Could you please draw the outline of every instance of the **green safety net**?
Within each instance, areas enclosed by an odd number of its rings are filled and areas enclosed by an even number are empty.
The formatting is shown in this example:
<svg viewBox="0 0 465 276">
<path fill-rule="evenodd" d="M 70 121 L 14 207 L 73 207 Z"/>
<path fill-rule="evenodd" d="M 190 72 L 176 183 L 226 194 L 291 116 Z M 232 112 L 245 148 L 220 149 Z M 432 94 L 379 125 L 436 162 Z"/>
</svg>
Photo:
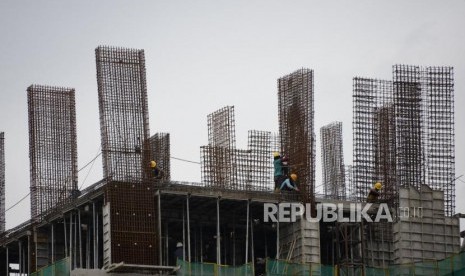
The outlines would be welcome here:
<svg viewBox="0 0 465 276">
<path fill-rule="evenodd" d="M 56 262 L 33 273 L 31 273 L 31 276 L 65 276 L 70 275 L 70 267 L 69 258 L 65 258 Z"/>
<path fill-rule="evenodd" d="M 357 275 L 374 276 L 427 276 L 432 275 L 436 276 L 457 275 L 465 275 L 465 252 L 462 252 L 440 261 L 427 261 L 423 262 L 397 265 L 391 265 L 385 268 L 375 267 L 345 267 L 331 266 L 316 264 L 303 264 L 293 263 L 282 260 L 277 260 L 267 259 L 266 266 L 266 275 L 270 276 L 287 275 L 304 275 L 327 276 L 353 276 Z"/>
<path fill-rule="evenodd" d="M 246 264 L 239 266 L 220 265 L 213 263 L 191 263 L 177 259 L 177 265 L 181 268 L 177 271 L 177 275 L 194 275 L 217 276 L 235 276 L 250 275 L 254 275 L 253 267 L 251 263 Z"/>
</svg>

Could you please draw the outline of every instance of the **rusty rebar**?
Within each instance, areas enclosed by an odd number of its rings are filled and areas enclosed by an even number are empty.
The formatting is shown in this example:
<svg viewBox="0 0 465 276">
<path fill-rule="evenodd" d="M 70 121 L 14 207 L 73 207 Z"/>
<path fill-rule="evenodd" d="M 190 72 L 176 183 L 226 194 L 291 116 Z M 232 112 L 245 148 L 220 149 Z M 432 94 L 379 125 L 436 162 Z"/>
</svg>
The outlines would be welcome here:
<svg viewBox="0 0 465 276">
<path fill-rule="evenodd" d="M 77 154 L 76 131 L 75 90 L 71 88 L 67 88 L 37 85 L 31 85 L 27 89 L 29 124 L 29 145 L 31 188 L 31 215 L 34 219 L 49 209 L 71 197 L 77 189 Z"/>
<path fill-rule="evenodd" d="M 325 196 L 330 198 L 339 199 L 345 198 L 346 192 L 343 152 L 342 131 L 342 122 L 334 122 L 324 126 L 320 130 L 323 178 L 323 187 Z"/>
<path fill-rule="evenodd" d="M 148 164 L 151 158 L 149 140 L 149 124 L 144 50 L 100 46 L 95 50 L 96 56 L 101 136 L 103 171 L 103 175 L 117 181 L 135 181 L 147 176 L 149 172 Z"/>
<path fill-rule="evenodd" d="M 291 172 L 296 173 L 298 176 L 301 190 L 302 200 L 304 202 L 314 203 L 315 175 L 315 147 L 314 124 L 314 111 L 313 70 L 307 69 L 300 69 L 288 75 L 278 79 L 278 89 L 279 127 L 281 143 L 281 149 L 289 158 Z"/>
</svg>

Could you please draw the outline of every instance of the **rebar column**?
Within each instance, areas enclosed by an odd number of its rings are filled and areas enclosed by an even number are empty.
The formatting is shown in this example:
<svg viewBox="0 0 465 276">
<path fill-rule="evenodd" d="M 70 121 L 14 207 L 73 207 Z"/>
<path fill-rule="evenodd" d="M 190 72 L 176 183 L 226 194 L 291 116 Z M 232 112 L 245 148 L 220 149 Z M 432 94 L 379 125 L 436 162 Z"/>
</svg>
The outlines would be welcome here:
<svg viewBox="0 0 465 276">
<path fill-rule="evenodd" d="M 314 85 L 313 70 L 307 69 L 300 69 L 290 74 L 278 79 L 279 132 L 281 143 L 281 148 L 284 154 L 289 157 L 290 167 L 291 173 L 296 173 L 299 179 L 302 201 L 314 205 L 315 163 L 314 110 Z"/>
<path fill-rule="evenodd" d="M 75 90 L 71 88 L 56 87 L 37 85 L 32 85 L 27 88 L 29 127 L 29 145 L 31 189 L 31 216 L 35 218 L 44 212 L 70 198 L 71 193 L 77 189 L 77 154 L 76 131 Z"/>
<path fill-rule="evenodd" d="M 131 49 L 103 46 L 99 46 L 95 51 L 96 56 L 98 92 L 103 166 L 103 174 L 105 178 L 109 177 L 113 180 L 121 181 L 141 179 L 149 173 L 149 168 L 148 164 L 151 158 L 149 140 L 149 125 L 144 50 Z"/>
<path fill-rule="evenodd" d="M 335 199 L 344 199 L 346 192 L 343 154 L 342 131 L 342 122 L 334 122 L 324 126 L 320 129 L 323 178 L 323 187 L 325 196 Z"/>
</svg>

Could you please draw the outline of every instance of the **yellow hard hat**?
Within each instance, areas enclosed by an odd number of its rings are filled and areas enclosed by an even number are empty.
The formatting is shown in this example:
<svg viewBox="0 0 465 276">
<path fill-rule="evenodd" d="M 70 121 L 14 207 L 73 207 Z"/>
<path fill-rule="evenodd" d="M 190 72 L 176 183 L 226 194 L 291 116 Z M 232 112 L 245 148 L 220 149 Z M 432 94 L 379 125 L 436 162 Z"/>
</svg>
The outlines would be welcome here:
<svg viewBox="0 0 465 276">
<path fill-rule="evenodd" d="M 273 152 L 273 157 L 279 157 L 280 155 L 280 153 L 278 152 Z"/>
<path fill-rule="evenodd" d="M 150 166 L 151 168 L 155 168 L 157 164 L 155 161 L 150 161 Z"/>
<path fill-rule="evenodd" d="M 290 175 L 291 179 L 294 181 L 296 181 L 298 177 L 297 176 L 297 175 L 293 173 L 293 174 Z"/>
<path fill-rule="evenodd" d="M 379 182 L 377 182 L 374 186 L 375 189 L 380 190 L 381 190 L 382 186 L 383 185 Z"/>
</svg>

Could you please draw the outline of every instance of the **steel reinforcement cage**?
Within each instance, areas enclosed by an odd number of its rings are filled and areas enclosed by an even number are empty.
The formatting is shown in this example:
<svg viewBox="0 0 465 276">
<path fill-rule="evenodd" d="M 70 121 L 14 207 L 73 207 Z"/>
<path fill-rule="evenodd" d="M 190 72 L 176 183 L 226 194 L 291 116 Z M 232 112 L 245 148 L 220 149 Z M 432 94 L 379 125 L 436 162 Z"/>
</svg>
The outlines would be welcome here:
<svg viewBox="0 0 465 276">
<path fill-rule="evenodd" d="M 455 148 L 454 117 L 454 75 L 452 67 L 424 67 L 408 65 L 393 65 L 393 74 L 396 108 L 395 112 L 396 120 L 398 148 L 398 172 L 400 185 L 410 185 L 420 189 L 422 184 L 426 184 L 433 189 L 443 191 L 445 200 L 445 212 L 449 217 L 455 213 Z"/>
<path fill-rule="evenodd" d="M 406 65 L 393 65 L 393 81 L 371 79 L 365 78 L 354 78 L 353 112 L 354 158 L 354 181 L 357 186 L 357 197 L 363 201 L 372 185 L 378 181 L 383 184 L 382 199 L 397 202 L 399 186 L 411 186 L 420 190 L 423 183 L 434 189 L 443 191 L 445 200 L 445 212 L 449 217 L 455 213 L 455 144 L 454 121 L 454 76 L 452 67 L 425 67 Z"/>
<path fill-rule="evenodd" d="M 201 153 L 201 175 L 203 185 L 225 189 L 229 189 L 249 191 L 273 191 L 273 186 L 272 151 L 279 150 L 278 136 L 267 131 L 251 130 L 248 133 L 248 149 L 236 149 L 234 110 L 234 106 L 226 106 L 208 115 L 208 131 L 209 145 L 200 147 Z"/>
<path fill-rule="evenodd" d="M 394 109 L 393 94 L 393 86 L 391 81 L 356 77 L 353 83 L 353 139 L 354 143 L 353 166 L 353 180 L 355 184 L 355 192 L 359 201 L 365 201 L 369 191 L 376 182 L 381 182 L 383 187 L 381 198 L 395 205 L 397 201 L 398 188 L 396 178 L 396 139 Z"/>
<path fill-rule="evenodd" d="M 298 175 L 302 198 L 303 202 L 314 203 L 315 179 L 315 147 L 314 124 L 314 87 L 313 70 L 307 69 L 300 69 L 290 74 L 278 79 L 279 134 L 281 141 L 281 147 L 283 154 L 289 156 L 290 170 Z"/>
<path fill-rule="evenodd" d="M 103 176 L 118 181 L 128 181 L 141 179 L 147 176 L 149 168 L 148 164 L 151 158 L 149 139 L 150 134 L 147 99 L 147 88 L 145 72 L 145 59 L 143 50 L 120 48 L 104 46 L 99 46 L 95 51 L 97 66 L 97 76 L 100 122 L 100 128 L 102 143 Z"/>
<path fill-rule="evenodd" d="M 343 152 L 342 131 L 342 122 L 334 122 L 325 126 L 320 129 L 321 143 L 322 167 L 323 173 L 323 187 L 325 196 L 332 198 L 339 199 L 345 198 L 346 192 Z"/>
<path fill-rule="evenodd" d="M 35 218 L 49 209 L 69 198 L 77 188 L 77 153 L 76 130 L 75 89 L 69 88 L 35 85 L 31 85 L 27 90 L 29 125 L 29 141 L 30 175 L 31 216 Z"/>
<path fill-rule="evenodd" d="M 156 161 L 157 165 L 163 172 L 162 176 L 162 180 L 167 180 L 168 182 L 171 178 L 170 153 L 170 137 L 169 133 L 157 133 L 150 137 L 150 144 L 152 156 L 151 159 Z"/>
</svg>

